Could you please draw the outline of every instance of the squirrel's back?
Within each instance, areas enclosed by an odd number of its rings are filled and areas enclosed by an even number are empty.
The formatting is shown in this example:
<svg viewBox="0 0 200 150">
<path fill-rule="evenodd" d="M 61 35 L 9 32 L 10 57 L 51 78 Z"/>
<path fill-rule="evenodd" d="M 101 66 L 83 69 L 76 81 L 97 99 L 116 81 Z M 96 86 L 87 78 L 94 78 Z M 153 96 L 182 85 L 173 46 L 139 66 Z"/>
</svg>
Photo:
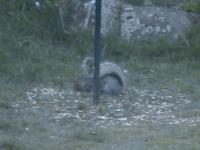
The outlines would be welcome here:
<svg viewBox="0 0 200 150">
<path fill-rule="evenodd" d="M 110 62 L 104 62 L 100 64 L 100 80 L 101 92 L 111 95 L 115 95 L 119 94 L 124 91 L 125 91 L 127 87 L 126 76 L 123 70 L 117 64 Z M 92 91 L 94 86 L 93 83 L 93 70 L 94 66 L 93 63 L 93 59 L 89 57 L 87 57 L 83 62 L 81 66 L 83 70 L 85 73 L 84 77 L 79 78 L 75 83 L 74 86 L 75 90 L 82 92 L 87 92 Z"/>
</svg>

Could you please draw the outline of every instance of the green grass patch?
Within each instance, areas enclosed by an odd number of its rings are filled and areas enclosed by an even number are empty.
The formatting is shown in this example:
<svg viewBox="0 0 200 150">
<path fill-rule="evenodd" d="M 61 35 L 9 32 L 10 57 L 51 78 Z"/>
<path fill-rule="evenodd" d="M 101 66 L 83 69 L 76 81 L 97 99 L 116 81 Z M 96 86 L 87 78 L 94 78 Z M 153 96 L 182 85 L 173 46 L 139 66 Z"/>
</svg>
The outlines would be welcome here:
<svg viewBox="0 0 200 150">
<path fill-rule="evenodd" d="M 93 129 L 85 128 L 78 128 L 77 130 L 76 128 L 74 133 L 73 138 L 79 141 L 91 141 L 97 143 L 101 143 L 105 142 L 106 138 L 104 131 L 101 129 L 95 129 L 91 128 Z"/>
<path fill-rule="evenodd" d="M 114 59 L 118 61 L 131 60 L 129 59 L 139 58 L 144 60 L 148 60 L 163 61 L 163 60 L 176 62 L 180 61 L 189 60 L 199 60 L 200 56 L 199 46 L 199 36 L 200 34 L 199 29 L 199 25 L 198 25 L 196 26 L 195 26 L 186 33 L 186 38 L 189 45 L 182 39 L 173 42 L 171 41 L 166 41 L 165 39 L 161 39 L 159 38 L 155 40 L 148 39 L 142 40 L 137 40 L 129 42 L 128 41 L 124 41 L 120 39 L 113 36 L 111 36 L 105 39 L 107 46 L 106 51 L 105 49 L 106 56 L 110 59 Z"/>
<path fill-rule="evenodd" d="M 11 106 L 9 102 L 8 102 L 6 98 L 2 98 L 1 96 L 0 103 L 0 108 L 4 108 L 7 109 L 11 108 Z"/>
<path fill-rule="evenodd" d="M 127 3 L 134 5 L 143 5 L 143 0 L 126 0 Z"/>
<path fill-rule="evenodd" d="M 25 147 L 24 147 L 18 143 L 14 140 L 8 140 L 10 139 L 2 141 L 2 143 L 0 143 L 0 148 L 3 150 L 25 150 Z"/>
<path fill-rule="evenodd" d="M 196 13 L 200 13 L 200 2 L 197 1 L 195 2 L 192 1 L 190 2 L 185 3 L 182 7 L 183 10 L 190 12 Z"/>
</svg>

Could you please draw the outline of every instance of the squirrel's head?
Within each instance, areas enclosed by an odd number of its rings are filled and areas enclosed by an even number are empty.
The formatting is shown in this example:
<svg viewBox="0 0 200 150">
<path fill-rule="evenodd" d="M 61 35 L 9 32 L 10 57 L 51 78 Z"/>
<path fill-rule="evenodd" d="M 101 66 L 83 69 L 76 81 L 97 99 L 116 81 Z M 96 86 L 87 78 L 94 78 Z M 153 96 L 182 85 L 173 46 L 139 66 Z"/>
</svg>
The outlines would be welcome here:
<svg viewBox="0 0 200 150">
<path fill-rule="evenodd" d="M 92 89 L 93 85 L 92 78 L 86 77 L 81 77 L 77 79 L 74 84 L 74 90 L 81 92 L 90 92 Z"/>
</svg>

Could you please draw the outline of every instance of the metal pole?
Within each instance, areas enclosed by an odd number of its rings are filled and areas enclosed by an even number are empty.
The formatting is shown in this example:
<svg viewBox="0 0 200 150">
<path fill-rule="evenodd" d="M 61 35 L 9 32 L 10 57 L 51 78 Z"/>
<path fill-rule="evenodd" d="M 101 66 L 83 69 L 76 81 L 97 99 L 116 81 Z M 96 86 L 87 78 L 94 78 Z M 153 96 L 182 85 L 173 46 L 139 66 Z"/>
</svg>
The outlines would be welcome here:
<svg viewBox="0 0 200 150">
<path fill-rule="evenodd" d="M 94 49 L 95 47 L 94 52 L 94 96 L 93 98 L 94 104 L 99 104 L 100 94 L 100 71 L 101 49 L 100 45 L 101 33 L 101 0 L 96 0 L 95 7 L 96 5 L 95 12 L 95 37 L 94 46 L 95 44 Z"/>
</svg>

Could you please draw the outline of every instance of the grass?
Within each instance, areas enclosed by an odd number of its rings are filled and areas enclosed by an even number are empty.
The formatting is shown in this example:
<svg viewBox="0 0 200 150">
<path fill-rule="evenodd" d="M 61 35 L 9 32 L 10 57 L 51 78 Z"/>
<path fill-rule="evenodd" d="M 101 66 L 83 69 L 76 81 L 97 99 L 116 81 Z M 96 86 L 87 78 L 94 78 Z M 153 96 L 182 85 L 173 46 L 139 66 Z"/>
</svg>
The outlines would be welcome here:
<svg viewBox="0 0 200 150">
<path fill-rule="evenodd" d="M 162 149 L 193 149 L 195 150 L 199 148 L 199 143 L 196 141 L 200 139 L 193 134 L 193 133 L 197 132 L 198 135 L 199 133 L 199 132 L 197 128 L 191 129 L 193 128 L 183 128 L 177 127 L 180 129 L 176 131 L 172 133 L 171 133 L 165 137 L 163 137 L 159 139 L 156 138 L 151 140 L 149 143 L 150 148 L 151 149 L 158 149 L 162 147 Z M 192 140 L 197 142 L 195 142 L 193 143 Z M 193 137 L 192 139 L 190 138 Z M 152 146 L 150 146 L 151 145 L 152 143 Z"/>
<path fill-rule="evenodd" d="M 168 124 L 161 119 L 159 125 L 153 122 L 154 118 L 141 122 L 137 121 L 125 126 L 116 121 L 120 115 L 130 118 L 144 113 L 140 109 L 138 104 L 155 103 L 162 103 L 170 101 L 170 105 L 180 101 L 183 105 L 177 104 L 177 110 L 167 108 L 182 119 L 186 119 L 199 116 L 199 98 L 200 66 L 199 61 L 200 55 L 199 46 L 199 25 L 196 26 L 187 33 L 186 38 L 190 44 L 188 48 L 182 39 L 174 43 L 170 43 L 161 39 L 159 41 L 134 41 L 134 45 L 111 36 L 103 40 L 107 43 L 105 55 L 106 59 L 113 60 L 128 70 L 129 84 L 134 89 L 127 94 L 119 97 L 108 97 L 104 95 L 101 97 L 102 101 L 101 106 L 93 106 L 91 100 L 91 95 L 86 93 L 76 93 L 72 90 L 73 80 L 81 73 L 79 66 L 83 58 L 89 53 L 92 48 L 92 36 L 90 32 L 80 32 L 69 35 L 64 35 L 54 30 L 51 32 L 52 27 L 56 24 L 50 24 L 48 29 L 44 29 L 41 23 L 48 13 L 40 17 L 36 14 L 29 12 L 25 15 L 25 19 L 29 18 L 29 15 L 33 17 L 33 21 L 28 20 L 24 20 L 22 11 L 13 10 L 9 7 L 5 14 L 0 16 L 2 23 L 0 26 L 0 149 L 5 150 L 47 150 L 52 150 L 56 149 L 60 150 L 71 149 L 84 150 L 88 149 L 97 150 L 105 149 L 114 150 L 141 150 L 145 149 L 150 150 L 189 149 L 198 150 L 200 147 L 200 132 L 199 123 L 194 124 L 188 122 L 172 125 Z M 150 92 L 166 90 L 172 93 L 164 93 L 164 96 L 174 96 L 171 103 L 170 99 L 162 99 L 163 93 L 156 94 L 156 99 L 151 99 L 150 95 L 140 95 L 140 92 L 144 92 L 148 89 Z M 38 90 L 34 87 L 50 87 L 60 92 L 58 94 L 54 91 L 49 95 L 42 95 L 42 90 Z M 183 99 L 177 100 L 178 98 L 178 90 L 185 98 L 190 100 L 190 104 L 185 104 Z M 34 96 L 32 100 L 27 100 L 27 92 L 31 91 Z M 55 120 L 56 116 L 62 114 L 65 116 L 59 120 Z M 109 124 L 104 123 L 104 117 L 108 119 Z M 36 26 L 31 27 L 32 23 Z M 163 106 L 164 105 L 160 105 L 160 110 Z M 124 110 L 119 113 L 120 109 Z"/>
<path fill-rule="evenodd" d="M 182 7 L 182 9 L 189 12 L 198 13 L 200 12 L 200 2 L 196 1 L 197 2 L 193 1 L 190 1 L 192 2 L 185 3 Z"/>
<path fill-rule="evenodd" d="M 3 141 L 1 145 L 0 146 L 1 149 L 4 150 L 26 150 L 22 147 L 24 146 L 19 146 L 19 144 L 15 141 L 13 141 L 9 139 L 4 141 Z"/>
<path fill-rule="evenodd" d="M 155 6 L 164 7 L 171 8 L 176 7 L 180 7 L 181 4 L 181 9 L 191 12 L 193 12 L 198 13 L 199 11 L 199 4 L 198 0 L 167 0 L 163 1 L 159 0 L 148 0 Z M 125 0 L 126 2 L 137 6 L 137 5 L 142 6 L 144 5 L 144 0 Z"/>
<path fill-rule="evenodd" d="M 143 3 L 143 0 L 126 0 L 127 3 L 134 5 L 143 5 L 144 1 Z"/>
<path fill-rule="evenodd" d="M 7 94 L 4 93 L 5 98 L 11 100 L 6 102 L 9 106 L 8 108 L 3 106 L 0 110 L 7 119 L 4 120 L 0 119 L 0 134 L 8 136 L 0 136 L 1 140 L 0 141 L 1 148 L 6 150 L 13 149 L 31 149 L 29 150 L 37 149 L 42 150 L 46 149 L 50 150 L 57 149 L 76 149 L 80 150 L 91 149 L 98 150 L 103 149 L 120 150 L 147 149 L 151 150 L 162 149 L 166 150 L 173 149 L 191 149 L 198 150 L 200 146 L 199 141 L 199 130 L 198 125 L 195 127 L 191 127 L 183 124 L 179 126 L 171 125 L 161 126 L 153 124 L 149 122 L 137 126 L 133 125 L 129 126 L 111 125 L 104 128 L 93 125 L 88 122 L 77 121 L 72 118 L 65 118 L 59 122 L 52 120 L 50 116 L 55 115 L 51 111 L 52 108 L 48 106 L 44 109 L 42 109 L 45 101 L 49 105 L 54 98 L 43 99 L 38 97 L 39 109 L 34 112 L 32 107 L 27 104 L 24 106 L 20 104 L 21 100 L 26 101 L 21 92 L 21 90 L 12 93 L 16 88 L 11 84 L 4 87 L 4 91 L 8 90 Z M 151 87 L 151 90 L 158 90 L 164 86 L 164 88 L 181 89 L 189 96 L 195 96 L 197 101 L 199 100 L 199 96 L 197 94 L 199 86 L 198 84 L 191 84 L 191 80 L 199 81 L 198 76 L 188 75 L 188 73 L 199 74 L 199 70 L 197 66 L 193 65 L 197 62 L 179 62 L 175 64 L 171 62 L 158 62 L 147 60 L 144 62 L 141 60 L 136 60 L 132 59 L 124 64 L 129 71 L 130 77 L 130 82 L 139 89 Z M 91 107 L 88 103 L 84 103 L 88 99 L 87 95 L 82 97 L 78 96 L 71 96 L 73 102 L 77 97 L 79 101 L 78 105 L 72 105 L 70 108 L 77 112 L 81 111 L 86 114 L 90 111 Z M 100 114 L 107 115 L 107 111 L 113 109 L 108 107 L 107 100 L 104 100 L 98 110 Z M 21 106 L 17 110 L 22 109 L 17 115 L 13 112 L 16 108 L 11 105 L 18 102 Z M 197 116 L 200 114 L 195 114 L 193 111 L 185 110 L 185 117 L 189 116 L 190 117 Z M 62 100 L 63 102 L 52 104 L 58 106 L 63 105 L 71 97 L 67 97 Z M 125 106 L 128 114 L 129 104 Z M 137 112 L 137 107 L 133 110 L 129 112 Z M 70 79 L 67 79 L 66 83 L 70 84 Z M 22 93 L 28 91 L 22 88 Z M 65 105 L 63 110 L 69 109 Z M 62 89 L 67 86 L 65 85 L 60 87 Z M 181 80 L 175 81 L 173 80 L 178 78 Z M 58 83 L 53 85 L 58 87 Z M 60 100 L 57 96 L 56 100 Z M 130 102 L 133 100 L 130 97 Z M 72 108 L 77 106 L 77 109 Z"/>
<path fill-rule="evenodd" d="M 1 16 L 2 24 L 0 28 L 3 36 L 0 37 L 1 50 L 0 51 L 0 69 L 1 75 L 9 80 L 34 83 L 35 81 L 46 82 L 53 82 L 63 84 L 62 80 L 67 80 L 66 76 L 70 77 L 74 73 L 72 67 L 71 68 L 72 61 L 77 62 L 84 56 L 91 52 L 93 42 L 91 33 L 88 31 L 83 31 L 69 35 L 63 35 L 60 30 L 56 31 L 51 31 L 53 27 L 59 28 L 59 25 L 55 25 L 54 21 L 45 20 L 45 18 L 50 18 L 45 15 L 52 15 L 47 13 L 39 15 L 35 10 L 28 11 L 28 7 L 22 13 L 22 10 L 18 11 L 12 7 L 8 7 L 11 12 Z M 188 32 L 186 38 L 191 47 L 187 47 L 183 40 L 180 40 L 174 43 L 168 42 L 163 39 L 159 39 L 154 41 L 149 40 L 139 41 L 134 41 L 133 44 L 121 40 L 113 36 L 108 37 L 104 40 L 107 46 L 105 52 L 108 59 L 120 61 L 135 59 L 160 61 L 161 60 L 171 61 L 194 60 L 192 59 L 198 60 L 200 56 L 199 48 L 200 46 L 198 41 L 199 37 L 199 25 L 198 25 Z M 41 23 L 45 23 L 50 22 L 49 28 L 39 27 Z M 24 20 L 23 15 L 28 19 L 32 16 L 33 20 Z M 10 17 L 9 21 L 6 21 L 6 17 Z M 36 24 L 36 27 L 32 28 L 32 24 Z M 8 27 L 5 30 L 2 26 Z"/>
<path fill-rule="evenodd" d="M 91 149 L 99 150 L 103 148 L 115 149 L 138 149 L 136 150 L 145 149 L 172 149 L 198 149 L 200 145 L 199 144 L 199 131 L 198 127 L 192 127 L 172 126 L 168 127 L 158 126 L 151 126 L 147 124 L 136 127 L 128 126 L 130 127 L 125 127 L 115 126 L 111 128 L 103 128 L 87 127 L 87 125 L 78 123 L 74 125 L 75 124 L 71 123 L 64 127 L 61 135 L 57 137 L 57 135 L 50 137 L 46 136 L 52 134 L 52 130 L 47 130 L 46 132 L 42 132 L 37 130 L 33 130 L 29 127 L 30 130 L 23 133 L 23 135 L 18 138 L 14 136 L 14 138 L 1 136 L 0 144 L 2 149 L 10 150 L 11 149 L 29 149 L 31 150 L 36 148 L 39 149 L 68 149 Z M 23 139 L 27 137 L 30 139 Z M 31 125 L 31 121 L 29 124 Z M 22 138 L 23 140 L 19 139 Z"/>
</svg>

